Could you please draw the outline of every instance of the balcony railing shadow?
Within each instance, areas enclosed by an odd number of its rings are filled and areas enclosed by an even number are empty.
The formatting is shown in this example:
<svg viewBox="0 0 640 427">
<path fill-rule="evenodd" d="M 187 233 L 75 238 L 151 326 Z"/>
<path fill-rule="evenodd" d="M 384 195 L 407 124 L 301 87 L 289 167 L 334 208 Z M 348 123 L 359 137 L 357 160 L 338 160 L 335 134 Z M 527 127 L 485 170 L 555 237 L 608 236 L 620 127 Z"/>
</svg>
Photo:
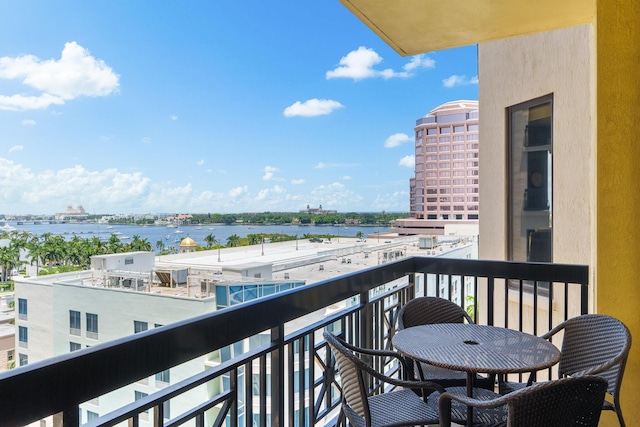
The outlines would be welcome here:
<svg viewBox="0 0 640 427">
<path fill-rule="evenodd" d="M 23 426 L 51 416 L 55 425 L 73 426 L 130 425 L 224 425 L 297 426 L 336 425 L 340 399 L 340 389 L 328 348 L 322 340 L 322 330 L 339 331 L 347 340 L 358 346 L 382 349 L 390 348 L 398 310 L 409 299 L 423 295 L 435 295 L 455 301 L 470 312 L 477 323 L 508 327 L 540 335 L 565 319 L 588 312 L 588 266 L 411 257 L 260 299 L 32 364 L 0 374 L 0 392 L 3 404 L 0 419 L 1 426 Z M 169 370 L 173 372 L 170 383 L 147 395 L 132 393 L 136 383 Z M 81 407 L 95 404 L 99 419 L 81 420 Z M 125 403 L 112 397 L 119 393 L 130 397 Z"/>
</svg>

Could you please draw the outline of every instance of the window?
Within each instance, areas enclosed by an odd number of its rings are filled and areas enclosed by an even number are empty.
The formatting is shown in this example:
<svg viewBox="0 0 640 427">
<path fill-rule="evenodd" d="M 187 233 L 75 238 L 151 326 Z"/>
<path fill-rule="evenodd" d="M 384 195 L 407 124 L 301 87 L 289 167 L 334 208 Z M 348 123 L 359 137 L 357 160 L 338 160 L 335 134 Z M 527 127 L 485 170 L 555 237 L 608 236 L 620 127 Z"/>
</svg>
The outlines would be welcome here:
<svg viewBox="0 0 640 427">
<path fill-rule="evenodd" d="M 134 260 L 133 257 L 127 257 L 126 259 L 125 257 L 124 264 L 126 265 L 130 265 L 134 264 Z"/>
<path fill-rule="evenodd" d="M 87 421 L 91 421 L 97 418 L 99 418 L 99 414 L 91 411 L 87 411 Z"/>
<path fill-rule="evenodd" d="M 98 314 L 86 313 L 86 323 L 87 338 L 98 339 Z"/>
<path fill-rule="evenodd" d="M 12 361 L 14 360 L 15 354 L 15 350 L 12 349 L 7 351 L 7 361 L 11 362 Z"/>
<path fill-rule="evenodd" d="M 21 320 L 27 320 L 27 300 L 22 298 L 18 298 L 18 318 Z"/>
<path fill-rule="evenodd" d="M 70 334 L 79 336 L 81 333 L 81 327 L 80 312 L 78 311 L 70 310 Z"/>
<path fill-rule="evenodd" d="M 169 402 L 168 400 L 163 402 L 163 419 L 170 419 L 170 400 Z"/>
<path fill-rule="evenodd" d="M 157 383 L 158 382 L 168 384 L 170 383 L 170 371 L 168 368 L 167 370 L 160 372 L 155 375 L 155 379 Z"/>
<path fill-rule="evenodd" d="M 21 326 L 18 327 L 19 333 L 19 347 L 24 348 L 28 348 L 28 331 L 27 327 Z"/>
<path fill-rule="evenodd" d="M 76 351 L 81 349 L 81 344 L 79 343 L 74 342 L 70 342 L 70 352 Z"/>
<path fill-rule="evenodd" d="M 138 391 L 134 391 L 134 397 L 135 401 L 136 401 L 140 400 L 148 396 L 148 394 L 143 392 Z M 148 414 L 148 409 L 144 411 L 144 414 Z"/>
<path fill-rule="evenodd" d="M 553 141 L 552 125 L 553 99 L 550 95 L 508 108 L 509 188 L 509 259 L 515 261 L 552 262 L 552 151 Z"/>
<path fill-rule="evenodd" d="M 137 333 L 145 331 L 148 329 L 148 323 L 146 322 L 138 321 L 134 321 L 134 333 Z"/>
<path fill-rule="evenodd" d="M 19 366 L 24 366 L 28 364 L 28 355 L 19 353 Z"/>
</svg>

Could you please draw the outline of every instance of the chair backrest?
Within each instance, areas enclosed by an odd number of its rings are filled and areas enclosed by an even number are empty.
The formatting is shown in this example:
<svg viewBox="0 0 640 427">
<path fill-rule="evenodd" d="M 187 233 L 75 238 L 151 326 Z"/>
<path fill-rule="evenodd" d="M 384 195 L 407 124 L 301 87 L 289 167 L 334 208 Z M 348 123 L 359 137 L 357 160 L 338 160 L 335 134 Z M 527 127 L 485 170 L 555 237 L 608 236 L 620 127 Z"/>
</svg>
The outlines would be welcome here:
<svg viewBox="0 0 640 427">
<path fill-rule="evenodd" d="M 597 376 L 580 376 L 539 383 L 512 393 L 506 396 L 508 408 L 508 426 L 517 427 L 544 427 L 559 426 L 566 427 L 570 426 L 597 427 L 602 409 L 602 402 L 606 392 L 607 382 L 604 378 Z"/>
<path fill-rule="evenodd" d="M 414 326 L 441 323 L 464 323 L 465 320 L 470 323 L 475 323 L 462 307 L 453 302 L 446 299 L 435 297 L 420 297 L 411 300 L 403 305 L 398 314 L 398 329 L 402 329 Z"/>
<path fill-rule="evenodd" d="M 342 345 L 339 339 L 329 332 L 325 331 L 323 334 L 324 338 L 333 352 L 340 375 L 343 398 L 343 404 L 346 404 L 350 410 L 351 415 L 355 414 L 364 420 L 370 420 L 370 411 L 364 379 L 360 365 L 365 364 L 361 360 L 348 349 Z"/>
<path fill-rule="evenodd" d="M 608 392 L 613 395 L 617 394 L 622 378 L 631 344 L 631 335 L 627 327 L 619 320 L 609 316 L 600 314 L 586 314 L 569 319 L 561 325 L 564 332 L 559 365 L 559 375 L 566 376 L 585 371 L 603 364 L 612 363 L 611 367 L 585 372 L 589 374 L 596 374 L 607 379 L 608 383 Z"/>
</svg>

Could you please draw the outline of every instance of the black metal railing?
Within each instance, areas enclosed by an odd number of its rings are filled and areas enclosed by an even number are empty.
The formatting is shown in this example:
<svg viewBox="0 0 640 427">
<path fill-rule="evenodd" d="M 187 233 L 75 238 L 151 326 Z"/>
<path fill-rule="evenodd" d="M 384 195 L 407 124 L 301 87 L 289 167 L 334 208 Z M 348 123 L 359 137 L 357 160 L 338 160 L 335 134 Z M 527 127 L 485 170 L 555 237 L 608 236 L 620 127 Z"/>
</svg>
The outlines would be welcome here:
<svg viewBox="0 0 640 427">
<path fill-rule="evenodd" d="M 508 327 L 534 333 L 542 333 L 569 317 L 588 312 L 588 266 L 413 257 L 385 264 L 190 319 L 35 363 L 0 374 L 0 398 L 3 403 L 0 418 L 1 426 L 22 426 L 53 415 L 56 425 L 77 426 L 84 422 L 90 426 L 114 425 L 125 422 L 134 426 L 220 425 L 307 426 L 335 424 L 340 391 L 330 354 L 321 336 L 323 330 L 340 331 L 351 343 L 371 348 L 390 348 L 398 309 L 408 300 L 420 295 L 434 295 L 454 300 L 473 313 L 476 322 Z M 128 388 L 133 389 L 138 381 L 175 367 L 186 365 L 199 368 L 152 393 L 115 408 L 107 408 L 103 396 Z M 96 399 L 100 402 L 98 419 L 82 420 L 83 407 Z M 538 292 L 542 283 L 547 292 Z"/>
</svg>

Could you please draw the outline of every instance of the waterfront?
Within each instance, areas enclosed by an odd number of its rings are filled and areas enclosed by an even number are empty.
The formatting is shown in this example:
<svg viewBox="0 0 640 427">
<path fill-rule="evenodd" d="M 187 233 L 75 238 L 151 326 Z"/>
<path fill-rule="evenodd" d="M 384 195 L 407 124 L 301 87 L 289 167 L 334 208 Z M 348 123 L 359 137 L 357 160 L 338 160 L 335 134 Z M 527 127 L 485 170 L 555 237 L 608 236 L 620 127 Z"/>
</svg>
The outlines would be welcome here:
<svg viewBox="0 0 640 427">
<path fill-rule="evenodd" d="M 155 247 L 156 243 L 161 240 L 167 246 L 179 245 L 180 240 L 188 236 L 201 246 L 206 246 L 205 237 L 212 233 L 221 244 L 226 244 L 229 236 L 235 234 L 241 237 L 245 237 L 249 234 L 283 234 L 298 236 L 301 240 L 304 235 L 327 234 L 343 237 L 356 237 L 358 232 L 362 232 L 365 238 L 370 234 L 389 231 L 389 227 L 338 226 L 328 225 L 315 226 L 311 225 L 234 225 L 217 224 L 210 225 L 183 225 L 175 227 L 157 226 L 152 225 L 146 226 L 132 225 L 85 223 L 52 224 L 46 223 L 39 224 L 27 223 L 23 224 L 7 223 L 19 232 L 24 231 L 40 235 L 47 233 L 55 235 L 62 235 L 66 239 L 70 239 L 75 235 L 84 238 L 90 239 L 94 236 L 107 241 L 112 234 L 117 234 L 123 242 L 128 242 L 133 236 L 137 235 L 142 239 L 147 239 L 150 244 Z"/>
</svg>

